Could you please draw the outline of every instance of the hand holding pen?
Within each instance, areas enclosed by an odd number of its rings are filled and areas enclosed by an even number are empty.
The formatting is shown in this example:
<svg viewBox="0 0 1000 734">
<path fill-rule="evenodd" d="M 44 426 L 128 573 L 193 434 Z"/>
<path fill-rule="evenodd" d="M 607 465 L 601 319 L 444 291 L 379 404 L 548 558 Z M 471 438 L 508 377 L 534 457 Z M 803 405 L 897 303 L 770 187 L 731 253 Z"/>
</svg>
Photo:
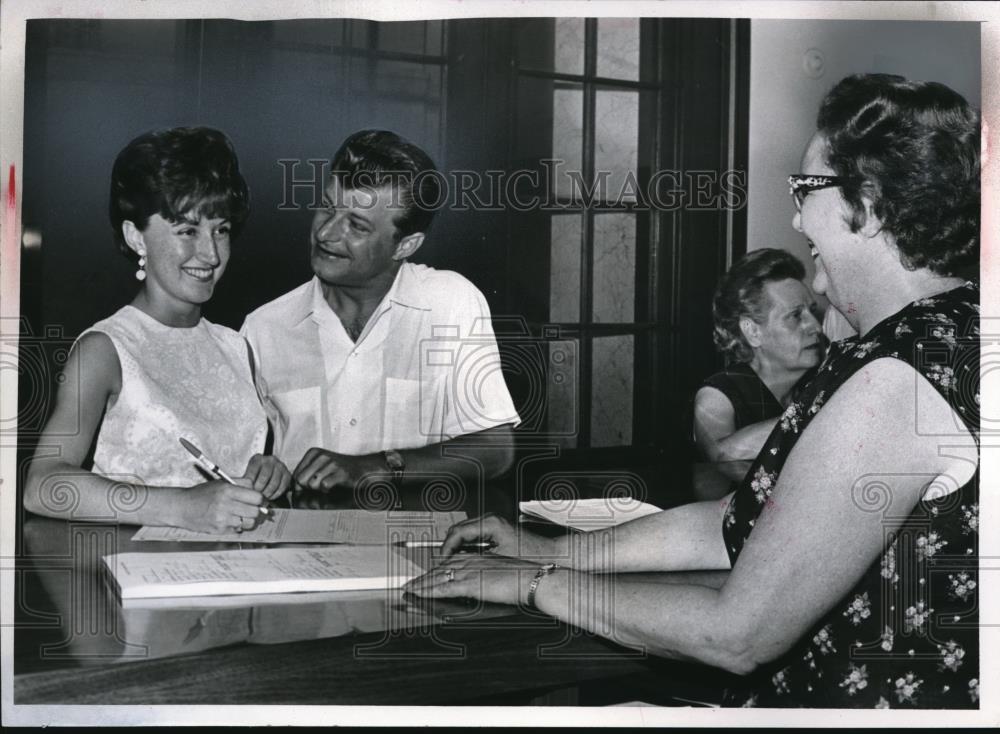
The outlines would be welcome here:
<svg viewBox="0 0 1000 734">
<path fill-rule="evenodd" d="M 556 550 L 555 541 L 515 527 L 505 519 L 491 513 L 483 516 L 471 518 L 455 524 L 448 531 L 440 546 L 439 555 L 447 556 L 479 547 L 499 555 L 535 559 L 554 557 Z"/>
<path fill-rule="evenodd" d="M 180 438 L 180 442 L 205 470 L 227 484 L 220 487 L 212 487 L 218 482 L 211 482 L 188 491 L 191 500 L 192 509 L 202 515 L 193 519 L 187 526 L 199 525 L 199 529 L 206 528 L 216 532 L 234 529 L 238 532 L 254 528 L 261 517 L 273 516 L 268 508 L 260 506 L 264 496 L 260 491 L 247 486 L 251 482 L 246 476 L 235 480 L 185 438 Z"/>
<path fill-rule="evenodd" d="M 463 542 L 454 548 L 451 552 L 476 553 L 486 553 L 495 550 L 498 545 L 492 541 L 471 541 Z M 429 549 L 440 552 L 444 546 L 445 540 L 407 540 L 397 542 L 395 546 L 407 549 Z"/>
</svg>

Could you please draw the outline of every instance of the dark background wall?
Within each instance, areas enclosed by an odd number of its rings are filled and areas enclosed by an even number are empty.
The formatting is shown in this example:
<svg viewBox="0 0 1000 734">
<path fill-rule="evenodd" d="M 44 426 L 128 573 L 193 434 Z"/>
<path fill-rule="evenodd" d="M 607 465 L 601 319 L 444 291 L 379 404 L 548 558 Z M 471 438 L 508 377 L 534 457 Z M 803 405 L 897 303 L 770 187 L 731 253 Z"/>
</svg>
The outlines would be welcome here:
<svg viewBox="0 0 1000 734">
<path fill-rule="evenodd" d="M 146 130 L 183 125 L 206 125 L 222 129 L 233 141 L 252 192 L 253 211 L 244 236 L 237 243 L 229 268 L 205 315 L 237 329 L 247 311 L 308 279 L 307 237 L 312 193 L 299 187 L 294 193 L 298 209 L 278 211 L 284 198 L 282 159 L 302 161 L 294 175 L 311 179 L 310 159 L 328 159 L 346 135 L 371 125 L 392 129 L 418 142 L 443 164 L 444 61 L 440 24 L 436 38 L 428 37 L 423 24 L 381 24 L 379 37 L 372 37 L 373 23 L 327 20 L 256 23 L 228 21 L 61 21 L 29 21 L 27 38 L 24 223 L 42 230 L 41 267 L 43 274 L 35 310 L 45 324 L 60 324 L 72 336 L 129 300 L 135 287 L 128 260 L 116 256 L 107 215 L 107 189 L 113 156 L 131 139 Z M 446 221 L 428 247 L 448 234 Z"/>
</svg>

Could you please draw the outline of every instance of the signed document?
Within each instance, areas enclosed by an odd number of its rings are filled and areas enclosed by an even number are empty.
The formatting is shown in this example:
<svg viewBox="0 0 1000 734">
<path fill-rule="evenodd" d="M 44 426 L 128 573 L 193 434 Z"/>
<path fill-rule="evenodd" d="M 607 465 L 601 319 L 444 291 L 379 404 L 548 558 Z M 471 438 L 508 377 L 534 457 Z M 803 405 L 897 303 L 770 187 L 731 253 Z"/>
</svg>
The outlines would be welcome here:
<svg viewBox="0 0 1000 734">
<path fill-rule="evenodd" d="M 144 526 L 131 539 L 135 541 L 275 543 L 343 543 L 363 545 L 382 545 L 408 540 L 441 540 L 452 525 L 467 518 L 466 512 L 376 511 L 354 510 L 302 510 L 271 508 L 272 518 L 262 518 L 257 527 L 243 532 L 205 533 L 172 527 Z"/>
<path fill-rule="evenodd" d="M 129 553 L 107 556 L 103 558 L 121 600 L 145 598 L 180 597 L 241 594 L 257 594 L 340 590 L 395 589 L 424 570 L 391 546 L 358 546 L 340 545 L 331 547 L 287 548 L 169 553 Z"/>
</svg>

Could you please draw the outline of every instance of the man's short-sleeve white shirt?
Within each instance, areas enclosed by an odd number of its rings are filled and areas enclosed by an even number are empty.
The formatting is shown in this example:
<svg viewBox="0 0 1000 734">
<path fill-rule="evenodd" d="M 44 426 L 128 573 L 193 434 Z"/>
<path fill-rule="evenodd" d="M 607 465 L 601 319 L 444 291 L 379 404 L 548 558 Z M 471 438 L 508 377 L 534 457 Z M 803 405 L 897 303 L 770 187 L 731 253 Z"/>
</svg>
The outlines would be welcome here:
<svg viewBox="0 0 1000 734">
<path fill-rule="evenodd" d="M 274 454 L 292 469 L 313 446 L 355 456 L 390 449 L 417 448 L 505 424 L 517 424 L 519 419 L 504 380 L 488 306 L 481 292 L 460 274 L 404 262 L 391 287 L 355 343 L 325 300 L 318 277 L 250 313 L 241 330 L 253 349 L 258 386 L 275 433 Z"/>
</svg>

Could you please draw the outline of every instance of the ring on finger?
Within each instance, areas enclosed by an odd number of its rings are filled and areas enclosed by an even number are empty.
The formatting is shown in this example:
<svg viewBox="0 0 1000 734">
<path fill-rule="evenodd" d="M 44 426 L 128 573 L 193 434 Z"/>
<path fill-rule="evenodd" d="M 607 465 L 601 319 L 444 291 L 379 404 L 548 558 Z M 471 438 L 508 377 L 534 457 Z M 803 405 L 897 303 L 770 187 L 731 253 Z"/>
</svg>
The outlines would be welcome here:
<svg viewBox="0 0 1000 734">
<path fill-rule="evenodd" d="M 445 578 L 446 582 L 453 582 L 455 579 L 455 573 L 454 569 L 448 568 L 445 573 Z"/>
</svg>

